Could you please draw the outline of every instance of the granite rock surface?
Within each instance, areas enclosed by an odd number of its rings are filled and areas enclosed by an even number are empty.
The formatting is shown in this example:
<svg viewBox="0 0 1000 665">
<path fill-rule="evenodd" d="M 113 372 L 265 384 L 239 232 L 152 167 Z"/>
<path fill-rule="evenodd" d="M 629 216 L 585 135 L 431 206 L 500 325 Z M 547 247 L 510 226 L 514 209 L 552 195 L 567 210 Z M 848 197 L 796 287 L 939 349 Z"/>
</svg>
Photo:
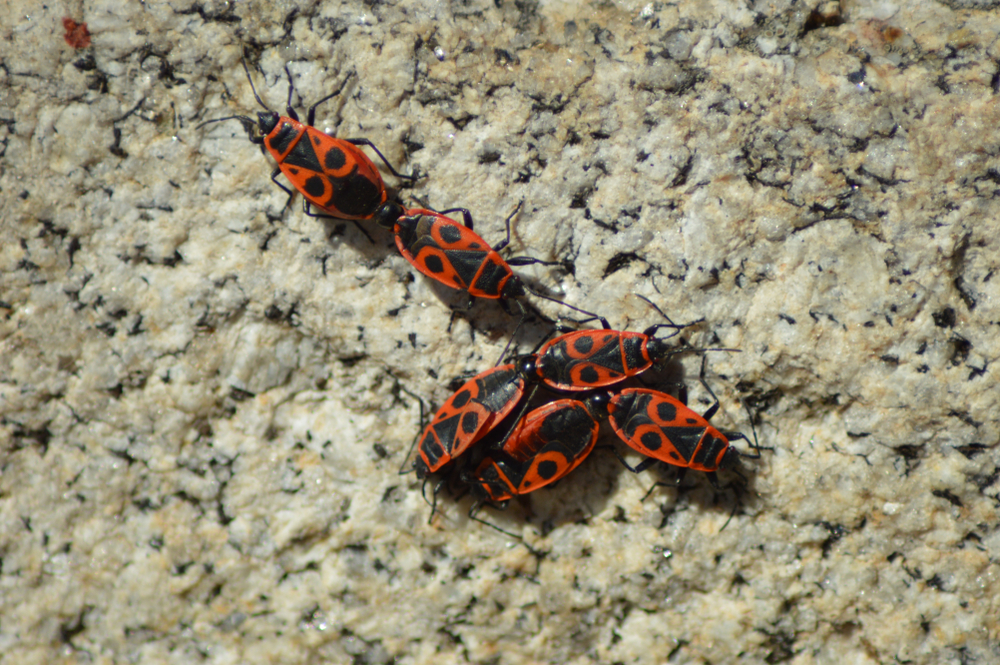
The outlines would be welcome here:
<svg viewBox="0 0 1000 665">
<path fill-rule="evenodd" d="M 132 2 L 10 2 L 0 14 L 0 663 L 984 663 L 1000 661 L 1000 546 L 997 360 L 1000 352 L 1000 6 L 995 2 L 485 2 Z M 738 349 L 709 354 L 707 381 L 722 403 L 714 424 L 757 436 L 764 451 L 738 476 L 723 472 L 721 489 L 692 472 L 678 488 L 665 468 L 633 476 L 603 449 L 558 485 L 482 515 L 523 542 L 467 518 L 472 499 L 441 493 L 433 520 L 415 475 L 398 473 L 421 419 L 417 396 L 438 406 L 461 377 L 493 366 L 518 323 L 492 301 L 474 304 L 418 274 L 397 254 L 390 234 L 372 224 L 313 219 L 268 180 L 273 166 L 234 121 L 197 127 L 204 120 L 259 111 L 240 62 L 245 54 L 263 102 L 281 112 L 292 74 L 300 110 L 343 84 L 343 93 L 318 108 L 317 127 L 341 137 L 369 137 L 401 172 L 422 175 L 413 186 L 386 175 L 405 202 L 471 209 L 481 236 L 497 243 L 512 210 L 512 252 L 567 264 L 519 270 L 534 288 L 603 315 L 618 329 L 641 330 L 663 320 L 639 295 L 690 326 L 679 335 L 693 346 Z M 529 351 L 569 309 L 535 298 L 514 347 Z M 683 377 L 699 412 L 712 401 L 697 379 L 700 358 L 688 354 L 665 373 Z M 87 23 L 92 45 L 76 49 L 63 39 L 63 16 Z"/>
</svg>

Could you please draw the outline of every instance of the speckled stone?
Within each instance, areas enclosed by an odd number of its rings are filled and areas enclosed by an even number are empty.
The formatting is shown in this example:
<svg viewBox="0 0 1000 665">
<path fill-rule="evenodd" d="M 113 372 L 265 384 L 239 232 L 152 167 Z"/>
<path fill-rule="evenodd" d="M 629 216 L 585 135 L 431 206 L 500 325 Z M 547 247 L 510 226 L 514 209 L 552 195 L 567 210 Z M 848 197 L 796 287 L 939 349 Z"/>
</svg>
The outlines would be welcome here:
<svg viewBox="0 0 1000 665">
<path fill-rule="evenodd" d="M 33 2 L 9 0 L 0 14 L 0 663 L 518 663 L 1000 663 L 1000 464 L 996 360 L 1000 355 L 1000 9 L 997 2 L 485 2 Z M 379 227 L 310 218 L 268 179 L 273 165 L 233 122 L 197 127 L 204 120 L 259 111 L 239 62 L 245 51 L 267 106 L 284 109 L 289 65 L 302 109 L 346 81 L 344 93 L 320 106 L 316 125 L 340 137 L 369 137 L 401 171 L 424 176 L 399 192 L 406 202 L 472 209 L 480 235 L 497 243 L 513 209 L 513 253 L 572 262 L 572 271 L 534 265 L 520 271 L 536 287 L 603 315 L 618 329 L 642 329 L 662 319 L 636 295 L 649 297 L 676 321 L 702 321 L 681 333 L 690 344 L 740 350 L 709 353 L 708 381 L 721 401 L 717 426 L 749 432 L 747 401 L 764 452 L 743 464 L 748 489 L 740 497 L 692 472 L 678 489 L 666 469 L 633 476 L 602 449 L 558 485 L 482 515 L 524 543 L 468 519 L 471 499 L 440 493 L 432 522 L 417 478 L 399 472 L 419 423 L 418 401 L 441 404 L 453 378 L 489 368 L 507 345 L 517 320 L 489 301 L 465 311 L 465 299 L 415 273 Z M 63 41 L 62 16 L 88 23 L 93 45 L 77 51 Z M 682 360 L 695 409 L 709 406 L 693 355 Z M 529 351 L 551 327 L 535 314 L 514 343 Z M 532 301 L 548 320 L 573 314 L 553 302 Z"/>
</svg>

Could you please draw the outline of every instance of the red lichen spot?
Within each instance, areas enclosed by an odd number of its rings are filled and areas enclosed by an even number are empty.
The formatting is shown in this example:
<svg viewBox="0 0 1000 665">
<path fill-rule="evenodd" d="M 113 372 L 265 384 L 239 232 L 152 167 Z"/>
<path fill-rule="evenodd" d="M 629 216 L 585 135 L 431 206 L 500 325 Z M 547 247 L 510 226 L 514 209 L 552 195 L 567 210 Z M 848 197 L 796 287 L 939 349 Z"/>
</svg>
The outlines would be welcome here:
<svg viewBox="0 0 1000 665">
<path fill-rule="evenodd" d="M 91 43 L 90 34 L 86 23 L 78 23 L 70 17 L 64 17 L 62 21 L 65 31 L 64 39 L 69 46 L 77 49 L 89 47 Z"/>
</svg>

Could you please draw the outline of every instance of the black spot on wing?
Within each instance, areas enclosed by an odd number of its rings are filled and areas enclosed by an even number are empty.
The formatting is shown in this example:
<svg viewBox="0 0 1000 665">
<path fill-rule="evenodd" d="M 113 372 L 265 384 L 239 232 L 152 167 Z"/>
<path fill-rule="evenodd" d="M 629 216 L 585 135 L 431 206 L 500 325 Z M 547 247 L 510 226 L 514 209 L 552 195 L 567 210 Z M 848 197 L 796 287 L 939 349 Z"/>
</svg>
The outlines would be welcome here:
<svg viewBox="0 0 1000 665">
<path fill-rule="evenodd" d="M 573 340 L 573 348 L 576 353 L 582 356 L 590 353 L 594 344 L 593 337 L 590 335 L 582 335 Z"/>
<path fill-rule="evenodd" d="M 577 376 L 581 382 L 587 385 L 592 385 L 597 383 L 600 378 L 600 374 L 592 364 L 589 363 L 579 370 Z"/>
<path fill-rule="evenodd" d="M 640 441 L 645 448 L 653 452 L 657 451 L 663 446 L 663 438 L 661 433 L 656 431 L 647 431 L 640 437 Z"/>
<path fill-rule="evenodd" d="M 471 398 L 472 394 L 471 390 L 467 389 L 462 389 L 454 395 L 450 401 L 450 405 L 455 408 L 460 409 L 466 405 Z"/>
<path fill-rule="evenodd" d="M 460 229 L 456 228 L 455 224 L 446 222 L 438 221 L 438 232 L 443 242 L 450 244 L 458 243 L 462 238 L 462 234 Z"/>
<path fill-rule="evenodd" d="M 675 405 L 668 401 L 664 400 L 657 403 L 656 410 L 657 417 L 663 422 L 673 422 L 677 417 L 677 410 Z"/>
<path fill-rule="evenodd" d="M 334 146 L 329 149 L 324 156 L 324 165 L 328 170 L 337 171 L 343 168 L 346 163 L 346 156 L 344 152 L 341 148 Z"/>
<path fill-rule="evenodd" d="M 544 460 L 537 465 L 536 469 L 539 476 L 546 480 L 552 479 L 559 472 L 559 466 L 556 462 L 549 460 Z"/>
<path fill-rule="evenodd" d="M 468 411 L 463 414 L 461 420 L 461 428 L 463 433 L 471 435 L 475 433 L 479 426 L 479 414 L 474 411 Z"/>
<path fill-rule="evenodd" d="M 303 192 L 314 199 L 317 199 L 325 194 L 326 190 L 326 180 L 324 176 L 318 175 L 313 175 L 306 179 L 303 185 Z"/>
<path fill-rule="evenodd" d="M 380 185 L 357 173 L 356 167 L 349 176 L 331 179 L 333 191 L 329 200 L 322 205 L 327 208 L 337 210 L 345 214 L 358 217 L 372 216 L 382 202 L 383 191 Z"/>
<path fill-rule="evenodd" d="M 445 267 L 440 256 L 436 254 L 431 254 L 422 258 L 423 264 L 429 271 L 435 274 L 441 274 L 445 272 Z"/>
</svg>

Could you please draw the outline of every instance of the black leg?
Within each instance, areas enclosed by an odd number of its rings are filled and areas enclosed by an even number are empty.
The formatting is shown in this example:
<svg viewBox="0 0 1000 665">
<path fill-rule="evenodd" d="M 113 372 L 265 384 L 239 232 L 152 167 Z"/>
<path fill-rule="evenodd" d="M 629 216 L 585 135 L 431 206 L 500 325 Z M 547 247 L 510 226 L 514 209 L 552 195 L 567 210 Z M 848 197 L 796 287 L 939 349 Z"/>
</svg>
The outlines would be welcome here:
<svg viewBox="0 0 1000 665">
<path fill-rule="evenodd" d="M 584 323 L 595 320 L 599 320 L 606 331 L 612 329 L 609 323 L 605 318 L 601 316 L 543 294 L 530 288 L 525 285 L 525 290 L 535 296 L 556 303 L 585 315 L 587 318 L 579 320 L 575 320 L 567 317 L 567 319 L 576 323 Z"/>
<path fill-rule="evenodd" d="M 304 215 L 317 219 L 329 219 L 341 221 L 351 221 L 361 233 L 367 238 L 370 243 L 374 244 L 374 240 L 364 227 L 360 224 L 358 220 L 348 220 L 332 215 L 321 213 L 317 213 L 312 211 L 311 203 L 307 200 L 303 200 L 303 205 Z"/>
<path fill-rule="evenodd" d="M 397 384 L 400 390 L 417 400 L 419 405 L 419 427 L 418 432 L 408 449 L 406 454 L 398 471 L 399 475 L 404 475 L 415 471 L 415 464 L 406 465 L 410 457 L 417 444 L 420 439 L 425 428 L 425 408 L 424 401 L 417 395 L 407 389 L 397 380 Z"/>
<path fill-rule="evenodd" d="M 535 265 L 558 266 L 565 267 L 565 262 L 559 261 L 547 261 L 531 257 L 524 256 L 520 257 L 512 257 L 506 260 L 507 264 L 514 266 Z M 498 250 L 499 246 L 493 250 Z"/>
<path fill-rule="evenodd" d="M 473 219 L 470 211 L 464 208 L 457 207 L 455 208 L 451 208 L 441 211 L 437 211 L 438 214 L 445 215 L 456 212 L 461 212 L 463 217 L 464 224 L 468 229 L 473 230 Z"/>
<path fill-rule="evenodd" d="M 294 191 L 285 186 L 277 180 L 277 177 L 281 172 L 280 166 L 279 168 L 275 168 L 271 175 L 271 181 L 288 195 L 288 200 L 286 201 L 285 208 L 289 207 L 294 196 Z"/>
<path fill-rule="evenodd" d="M 366 139 L 344 139 L 348 142 L 354 145 L 365 145 L 369 147 L 377 154 L 388 169 L 393 175 L 401 179 L 416 180 L 420 176 L 414 175 L 405 175 L 398 173 L 388 160 L 384 156 L 370 140 Z"/>
<path fill-rule="evenodd" d="M 315 115 L 316 109 L 319 105 L 340 94 L 348 81 L 354 76 L 354 72 L 352 72 L 347 75 L 339 88 L 332 93 L 321 99 L 308 108 L 307 113 L 307 124 L 314 127 L 315 121 Z"/>
<path fill-rule="evenodd" d="M 703 359 L 699 377 L 701 383 L 706 390 L 711 396 L 714 402 L 704 413 L 702 416 L 706 421 L 710 421 L 719 409 L 720 403 L 717 397 L 708 384 L 705 378 L 707 360 L 707 356 L 703 355 Z"/>
<path fill-rule="evenodd" d="M 248 78 L 255 99 L 259 105 L 269 111 L 270 110 L 263 102 L 259 96 L 254 86 L 252 77 L 245 59 L 241 59 L 243 66 Z"/>
<path fill-rule="evenodd" d="M 478 522 L 514 539 L 524 542 L 521 537 L 511 532 L 505 530 L 487 521 L 482 519 L 477 516 L 479 511 L 488 504 L 486 502 L 476 502 L 470 509 L 468 516 L 471 520 Z M 505 510 L 509 503 L 508 500 L 497 504 L 489 504 L 498 510 Z"/>
<path fill-rule="evenodd" d="M 671 327 L 682 328 L 687 326 L 678 326 L 654 303 L 648 298 L 639 294 L 634 294 L 638 297 L 645 301 L 651 306 L 668 322 L 667 325 Z M 686 325 L 693 325 L 693 323 L 697 323 L 697 321 L 690 324 Z M 704 319 L 699 319 L 700 321 Z"/>
<path fill-rule="evenodd" d="M 640 463 L 634 467 L 627 462 L 615 446 L 608 445 L 606 446 L 600 446 L 600 448 L 607 448 L 612 451 L 622 465 L 629 471 L 637 474 L 645 471 L 658 461 L 656 458 L 648 457 Z"/>
<path fill-rule="evenodd" d="M 520 310 L 520 317 L 503 350 L 496 364 L 497 365 L 501 364 L 522 325 L 526 319 L 527 315 L 527 311 L 523 304 L 518 300 L 513 300 L 517 305 Z M 506 311 L 507 307 L 507 300 L 500 300 L 501 305 Z M 507 314 L 512 314 L 508 310 Z"/>
<path fill-rule="evenodd" d="M 514 216 L 516 216 L 523 204 L 523 199 L 517 205 L 510 215 L 505 219 L 506 235 L 505 240 L 493 247 L 494 251 L 499 252 L 509 244 L 511 239 L 511 228 L 510 223 Z"/>
<path fill-rule="evenodd" d="M 288 81 L 288 95 L 286 103 L 286 112 L 289 117 L 296 121 L 300 120 L 297 113 L 292 106 L 291 101 L 294 88 L 290 72 L 286 64 L 284 67 Z M 313 125 L 311 116 L 307 124 Z"/>
</svg>

